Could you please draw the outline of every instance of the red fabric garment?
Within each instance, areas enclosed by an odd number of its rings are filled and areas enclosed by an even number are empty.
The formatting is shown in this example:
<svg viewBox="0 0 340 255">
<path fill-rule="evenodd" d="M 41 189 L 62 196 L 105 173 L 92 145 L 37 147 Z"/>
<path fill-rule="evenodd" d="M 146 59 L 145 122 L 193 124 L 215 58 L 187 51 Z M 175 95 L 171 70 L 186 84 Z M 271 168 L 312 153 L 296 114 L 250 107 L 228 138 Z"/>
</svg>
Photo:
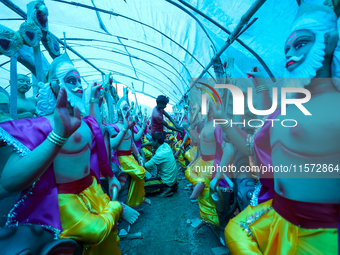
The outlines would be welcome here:
<svg viewBox="0 0 340 255">
<path fill-rule="evenodd" d="M 162 123 L 164 119 L 163 118 L 163 114 L 166 112 L 162 109 L 163 110 L 158 110 L 157 107 L 155 107 L 152 112 L 151 123 L 151 134 L 153 134 L 157 132 L 163 132 L 163 125 Z"/>
<path fill-rule="evenodd" d="M 201 156 L 202 160 L 206 161 L 207 162 L 208 161 L 215 160 L 216 156 L 217 155 L 204 155 L 202 154 Z"/>
<path fill-rule="evenodd" d="M 131 155 L 131 150 L 126 151 L 122 150 L 118 151 L 117 152 L 117 156 L 127 156 Z"/>
<path fill-rule="evenodd" d="M 93 179 L 90 174 L 87 176 L 81 179 L 71 182 L 67 183 L 63 183 L 57 184 L 58 192 L 58 194 L 78 194 L 85 190 L 87 188 L 92 185 L 93 181 Z"/>
<path fill-rule="evenodd" d="M 288 199 L 276 193 L 274 195 L 272 207 L 278 214 L 286 220 L 295 225 L 304 228 L 308 229 L 329 228 L 338 228 L 339 218 L 339 204 L 319 203 L 305 202 Z"/>
</svg>

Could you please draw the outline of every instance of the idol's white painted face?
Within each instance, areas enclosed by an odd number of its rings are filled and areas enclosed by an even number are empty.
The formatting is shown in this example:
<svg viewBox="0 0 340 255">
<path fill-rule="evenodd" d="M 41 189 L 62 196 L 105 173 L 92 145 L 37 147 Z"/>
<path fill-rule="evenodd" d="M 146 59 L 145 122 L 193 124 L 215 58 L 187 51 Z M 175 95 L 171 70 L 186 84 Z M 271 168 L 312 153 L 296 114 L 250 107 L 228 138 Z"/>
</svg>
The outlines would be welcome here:
<svg viewBox="0 0 340 255">
<path fill-rule="evenodd" d="M 293 32 L 288 38 L 285 47 L 286 62 L 286 66 L 287 71 L 291 72 L 297 68 L 302 64 L 303 64 L 312 48 L 314 46 L 315 40 L 315 34 L 308 30 L 300 30 Z"/>
<path fill-rule="evenodd" d="M 73 95 L 78 97 L 81 98 L 83 97 L 83 89 L 81 85 L 81 81 L 79 72 L 75 70 L 72 70 L 65 76 L 64 81 L 66 87 Z"/>
</svg>

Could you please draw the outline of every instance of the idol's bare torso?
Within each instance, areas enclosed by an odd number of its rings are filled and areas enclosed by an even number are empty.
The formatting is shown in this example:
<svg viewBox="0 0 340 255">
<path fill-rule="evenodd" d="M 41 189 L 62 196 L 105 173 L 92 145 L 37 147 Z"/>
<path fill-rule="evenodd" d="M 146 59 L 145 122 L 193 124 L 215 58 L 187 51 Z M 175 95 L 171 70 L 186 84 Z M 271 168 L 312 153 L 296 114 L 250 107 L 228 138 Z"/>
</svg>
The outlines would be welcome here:
<svg viewBox="0 0 340 255">
<path fill-rule="evenodd" d="M 55 158 L 53 162 L 54 173 L 57 183 L 66 183 L 78 180 L 83 178 L 90 174 L 90 160 L 92 140 L 92 133 L 90 129 L 86 123 L 83 120 L 78 130 L 71 135 L 66 143 Z M 53 115 L 45 116 L 50 122 L 53 129 L 54 127 L 54 122 Z"/>
<path fill-rule="evenodd" d="M 289 174 L 281 171 L 274 172 L 275 180 L 275 191 L 279 194 L 289 199 L 310 202 L 333 203 L 339 203 L 340 199 L 340 118 L 339 109 L 340 111 L 340 93 L 331 91 L 326 93 L 313 95 L 310 101 L 304 104 L 305 107 L 313 116 L 306 116 L 294 105 L 288 107 L 286 116 L 279 115 L 277 119 L 293 119 L 297 121 L 299 125 L 290 128 L 275 124 L 270 131 L 270 139 L 272 150 L 272 158 L 273 166 L 285 166 L 291 169 Z"/>
<path fill-rule="evenodd" d="M 216 151 L 216 146 L 215 133 L 214 135 L 215 128 L 213 125 L 213 121 L 210 121 L 205 124 L 200 134 L 200 145 L 201 151 L 203 155 L 215 155 Z"/>
</svg>

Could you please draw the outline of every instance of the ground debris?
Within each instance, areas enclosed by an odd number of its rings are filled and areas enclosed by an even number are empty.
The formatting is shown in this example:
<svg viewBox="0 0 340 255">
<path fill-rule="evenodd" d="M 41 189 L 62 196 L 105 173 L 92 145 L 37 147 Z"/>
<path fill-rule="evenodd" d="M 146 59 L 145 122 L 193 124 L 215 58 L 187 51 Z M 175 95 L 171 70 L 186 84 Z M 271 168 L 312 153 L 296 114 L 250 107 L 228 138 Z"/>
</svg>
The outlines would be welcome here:
<svg viewBox="0 0 340 255">
<path fill-rule="evenodd" d="M 131 233 L 126 236 L 120 236 L 121 239 L 127 239 L 125 240 L 134 239 L 143 239 L 142 233 L 140 232 L 136 232 L 138 233 Z"/>
</svg>

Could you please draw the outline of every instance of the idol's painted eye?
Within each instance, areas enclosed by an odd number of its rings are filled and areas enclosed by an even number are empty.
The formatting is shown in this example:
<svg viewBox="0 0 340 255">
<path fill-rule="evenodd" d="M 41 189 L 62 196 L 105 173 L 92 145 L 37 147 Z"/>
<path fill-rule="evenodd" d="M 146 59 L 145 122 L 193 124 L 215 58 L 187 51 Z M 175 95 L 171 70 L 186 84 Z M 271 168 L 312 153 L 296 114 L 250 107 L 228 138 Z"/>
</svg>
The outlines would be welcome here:
<svg viewBox="0 0 340 255">
<path fill-rule="evenodd" d="M 76 79 L 72 77 L 73 78 L 69 78 L 65 81 L 70 84 L 75 85 L 77 84 L 77 79 Z"/>
<path fill-rule="evenodd" d="M 21 79 L 17 80 L 21 83 L 25 83 L 29 85 L 30 84 L 31 84 L 30 80 Z"/>
<path fill-rule="evenodd" d="M 305 42 L 298 42 L 295 47 L 296 50 L 298 50 L 303 47 L 308 43 Z"/>
</svg>

